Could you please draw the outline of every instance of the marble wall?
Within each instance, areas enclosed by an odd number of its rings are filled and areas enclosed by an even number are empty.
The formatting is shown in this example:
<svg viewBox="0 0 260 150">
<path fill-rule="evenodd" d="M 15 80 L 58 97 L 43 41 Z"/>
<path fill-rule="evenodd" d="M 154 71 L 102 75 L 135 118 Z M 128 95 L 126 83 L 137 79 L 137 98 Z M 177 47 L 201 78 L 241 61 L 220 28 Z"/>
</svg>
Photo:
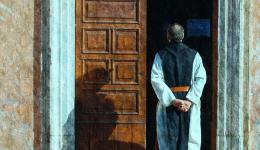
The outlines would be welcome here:
<svg viewBox="0 0 260 150">
<path fill-rule="evenodd" d="M 0 3 L 0 150 L 28 150 L 33 149 L 34 136 L 33 129 L 33 53 L 33 43 L 34 21 L 34 0 L 1 0 Z"/>
<path fill-rule="evenodd" d="M 260 148 L 260 0 L 251 0 L 251 4 L 249 16 L 250 17 L 249 22 L 249 55 L 250 53 L 249 66 L 250 75 L 249 82 L 249 91 L 250 95 L 249 99 L 250 103 L 250 132 L 249 136 L 250 142 L 250 148 L 248 149 L 255 150 L 259 150 Z"/>
</svg>

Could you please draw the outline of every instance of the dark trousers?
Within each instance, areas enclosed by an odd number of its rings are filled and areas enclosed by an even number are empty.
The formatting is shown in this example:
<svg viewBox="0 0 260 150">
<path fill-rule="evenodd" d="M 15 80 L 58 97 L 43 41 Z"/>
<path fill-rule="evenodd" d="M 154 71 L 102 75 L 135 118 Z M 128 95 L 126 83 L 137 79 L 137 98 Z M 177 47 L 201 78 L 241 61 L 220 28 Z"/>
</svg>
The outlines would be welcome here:
<svg viewBox="0 0 260 150">
<path fill-rule="evenodd" d="M 170 150 L 188 150 L 189 131 L 190 121 L 190 110 L 187 112 L 182 112 L 180 111 L 176 108 L 172 106 L 171 106 L 167 108 L 166 107 L 167 119 L 168 138 L 168 141 Z"/>
</svg>

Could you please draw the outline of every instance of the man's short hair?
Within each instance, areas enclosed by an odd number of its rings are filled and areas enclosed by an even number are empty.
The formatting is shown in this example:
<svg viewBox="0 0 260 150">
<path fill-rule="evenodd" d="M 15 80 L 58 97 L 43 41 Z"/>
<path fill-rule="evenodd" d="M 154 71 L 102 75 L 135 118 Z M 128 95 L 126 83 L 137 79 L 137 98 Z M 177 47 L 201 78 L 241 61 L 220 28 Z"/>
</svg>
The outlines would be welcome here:
<svg viewBox="0 0 260 150">
<path fill-rule="evenodd" d="M 184 38 L 184 29 L 180 24 L 176 23 L 169 25 L 169 28 L 168 26 L 167 32 L 169 36 L 169 40 L 172 41 L 178 42 L 182 42 L 182 41 Z"/>
</svg>

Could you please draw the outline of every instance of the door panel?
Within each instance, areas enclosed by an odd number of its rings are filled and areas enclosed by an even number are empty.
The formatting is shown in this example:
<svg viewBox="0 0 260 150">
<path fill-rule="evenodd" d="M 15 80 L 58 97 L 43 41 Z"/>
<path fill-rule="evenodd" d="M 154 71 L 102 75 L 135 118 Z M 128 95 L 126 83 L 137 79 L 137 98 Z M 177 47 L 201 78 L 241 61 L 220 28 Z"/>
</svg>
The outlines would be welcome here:
<svg viewBox="0 0 260 150">
<path fill-rule="evenodd" d="M 76 144 L 77 149 L 83 150 L 106 149 L 121 149 L 126 150 L 145 149 L 146 133 L 146 38 L 146 0 L 76 0 Z"/>
</svg>

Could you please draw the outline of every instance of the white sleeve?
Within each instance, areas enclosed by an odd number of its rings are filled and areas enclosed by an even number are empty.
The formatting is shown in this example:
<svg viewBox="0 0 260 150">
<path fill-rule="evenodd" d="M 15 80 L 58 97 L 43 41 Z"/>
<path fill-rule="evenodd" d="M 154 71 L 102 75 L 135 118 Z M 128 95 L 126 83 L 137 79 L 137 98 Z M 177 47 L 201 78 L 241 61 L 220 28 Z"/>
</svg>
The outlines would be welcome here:
<svg viewBox="0 0 260 150">
<path fill-rule="evenodd" d="M 176 99 L 174 95 L 170 89 L 165 83 L 164 81 L 164 77 L 162 67 L 162 62 L 160 57 L 157 52 L 155 57 L 151 72 L 151 83 L 154 90 L 159 100 L 165 107 L 170 106 L 172 102 Z"/>
<path fill-rule="evenodd" d="M 202 62 L 201 56 L 197 53 L 194 60 L 193 67 L 192 76 L 191 87 L 189 91 L 186 96 L 187 99 L 191 101 L 195 104 L 199 104 L 198 103 L 200 100 L 201 94 L 202 96 L 203 89 L 207 79 L 206 78 L 206 72 Z"/>
</svg>

